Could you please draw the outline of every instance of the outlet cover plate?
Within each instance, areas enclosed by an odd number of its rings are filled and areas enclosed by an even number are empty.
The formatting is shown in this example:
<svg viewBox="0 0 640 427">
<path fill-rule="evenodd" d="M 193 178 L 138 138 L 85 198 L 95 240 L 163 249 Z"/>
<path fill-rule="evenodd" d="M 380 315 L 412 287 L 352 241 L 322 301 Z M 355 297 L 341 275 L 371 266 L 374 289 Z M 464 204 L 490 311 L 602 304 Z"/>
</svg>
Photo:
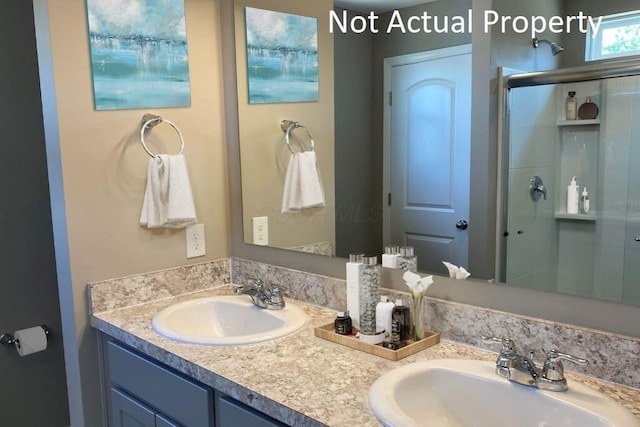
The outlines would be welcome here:
<svg viewBox="0 0 640 427">
<path fill-rule="evenodd" d="M 206 252 L 205 243 L 205 231 L 204 224 L 200 223 L 187 226 L 186 231 L 186 246 L 187 258 L 192 258 L 197 257 L 204 256 Z"/>
<path fill-rule="evenodd" d="M 253 217 L 253 244 L 258 245 L 264 246 L 268 246 L 268 216 L 263 216 L 261 217 Z"/>
</svg>

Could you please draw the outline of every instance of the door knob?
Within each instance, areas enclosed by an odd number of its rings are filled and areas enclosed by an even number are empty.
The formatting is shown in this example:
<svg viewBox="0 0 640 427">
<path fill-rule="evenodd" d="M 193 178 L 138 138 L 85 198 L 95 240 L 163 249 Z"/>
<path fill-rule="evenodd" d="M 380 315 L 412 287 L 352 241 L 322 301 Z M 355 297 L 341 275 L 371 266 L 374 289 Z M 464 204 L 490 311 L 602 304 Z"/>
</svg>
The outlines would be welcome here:
<svg viewBox="0 0 640 427">
<path fill-rule="evenodd" d="M 636 242 L 640 242 L 640 236 L 636 236 L 638 237 L 634 237 L 636 238 L 634 239 Z"/>
<path fill-rule="evenodd" d="M 465 220 L 458 220 L 460 221 L 456 222 L 456 228 L 462 230 L 466 230 L 468 227 L 468 222 Z"/>
</svg>

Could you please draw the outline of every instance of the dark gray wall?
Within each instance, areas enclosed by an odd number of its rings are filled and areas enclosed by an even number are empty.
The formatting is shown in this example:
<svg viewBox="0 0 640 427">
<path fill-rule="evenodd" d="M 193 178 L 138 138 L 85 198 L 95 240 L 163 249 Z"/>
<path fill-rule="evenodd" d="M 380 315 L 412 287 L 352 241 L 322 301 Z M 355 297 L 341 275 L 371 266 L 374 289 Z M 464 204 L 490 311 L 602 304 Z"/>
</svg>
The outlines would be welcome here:
<svg viewBox="0 0 640 427">
<path fill-rule="evenodd" d="M 382 227 L 379 218 L 381 212 L 374 209 L 373 204 L 378 201 L 372 190 L 372 185 L 377 176 L 372 165 L 373 150 L 371 145 L 372 137 L 372 71 L 371 67 L 372 47 L 372 39 L 370 31 L 360 34 L 335 32 L 334 40 L 335 130 L 335 143 L 336 253 L 337 257 L 348 257 L 350 253 L 360 253 L 375 254 L 380 246 L 379 242 L 374 241 L 375 234 L 374 229 Z M 349 11 L 351 17 L 356 14 Z"/>
<path fill-rule="evenodd" d="M 2 306 L 0 310 L 0 333 L 46 324 L 53 330 L 46 351 L 22 357 L 12 348 L 3 346 L 0 350 L 1 379 L 0 384 L 0 424 L 10 426 L 69 426 L 69 417 L 63 349 L 49 193 L 33 11 L 30 0 L 4 3 L 0 21 L 0 50 L 2 57 L 0 64 L 0 137 L 2 148 L 0 163 L 0 268 L 2 272 Z"/>
<path fill-rule="evenodd" d="M 518 33 L 512 31 L 511 27 L 507 26 L 508 30 L 504 33 L 500 31 L 498 26 L 493 26 L 491 37 L 491 63 L 495 66 L 502 66 L 524 71 L 536 71 L 554 69 L 559 67 L 561 58 L 565 57 L 565 52 L 553 57 L 549 44 L 541 44 L 538 49 L 533 48 L 530 32 Z M 506 0 L 493 0 L 492 8 L 502 16 L 543 16 L 548 17 L 564 15 L 564 0 L 540 0 L 529 2 Z M 563 44 L 563 35 L 546 32 L 537 37 L 543 39 Z"/>
</svg>

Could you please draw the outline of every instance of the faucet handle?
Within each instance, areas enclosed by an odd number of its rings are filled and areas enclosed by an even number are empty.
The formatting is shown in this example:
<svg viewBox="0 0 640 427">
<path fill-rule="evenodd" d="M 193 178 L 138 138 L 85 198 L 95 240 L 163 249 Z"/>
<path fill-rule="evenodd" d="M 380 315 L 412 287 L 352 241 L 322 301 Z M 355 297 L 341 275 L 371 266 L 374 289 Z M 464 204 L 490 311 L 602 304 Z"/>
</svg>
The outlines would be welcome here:
<svg viewBox="0 0 640 427">
<path fill-rule="evenodd" d="M 516 351 L 515 345 L 514 341 L 509 338 L 497 337 L 481 336 L 482 341 L 487 344 L 502 344 L 501 354 L 515 353 Z"/>
<path fill-rule="evenodd" d="M 547 354 L 543 369 L 543 377 L 550 380 L 561 381 L 564 379 L 564 367 L 561 360 L 566 360 L 581 366 L 584 366 L 588 364 L 588 360 L 584 359 L 565 353 L 560 352 L 556 350 L 550 350 Z"/>
<path fill-rule="evenodd" d="M 265 284 L 265 283 L 262 279 L 256 278 L 250 280 L 254 286 L 258 289 L 260 289 L 264 288 Z"/>
</svg>

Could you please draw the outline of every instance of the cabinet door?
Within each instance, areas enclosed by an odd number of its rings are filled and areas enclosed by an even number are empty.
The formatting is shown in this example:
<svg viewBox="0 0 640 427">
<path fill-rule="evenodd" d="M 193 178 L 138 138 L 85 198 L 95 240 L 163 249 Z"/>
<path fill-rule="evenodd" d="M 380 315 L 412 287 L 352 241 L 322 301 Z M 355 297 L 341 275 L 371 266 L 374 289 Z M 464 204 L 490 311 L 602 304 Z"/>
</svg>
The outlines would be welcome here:
<svg viewBox="0 0 640 427">
<path fill-rule="evenodd" d="M 246 427 L 282 427 L 286 425 L 239 402 L 227 396 L 221 395 L 216 399 L 216 409 L 215 413 L 216 421 L 216 427 L 235 427 L 239 426 Z"/>
<path fill-rule="evenodd" d="M 156 427 L 156 419 L 155 412 L 131 397 L 114 388 L 111 388 L 111 427 Z"/>
<path fill-rule="evenodd" d="M 163 416 L 159 414 L 156 414 L 156 419 L 155 426 L 158 427 L 180 427 L 179 425 L 171 421 Z"/>
<path fill-rule="evenodd" d="M 107 365 L 111 384 L 144 402 L 174 420 L 181 425 L 192 427 L 210 427 L 213 423 L 213 390 L 182 375 L 169 368 L 149 359 L 145 356 L 114 341 L 110 341 L 107 345 Z"/>
</svg>

